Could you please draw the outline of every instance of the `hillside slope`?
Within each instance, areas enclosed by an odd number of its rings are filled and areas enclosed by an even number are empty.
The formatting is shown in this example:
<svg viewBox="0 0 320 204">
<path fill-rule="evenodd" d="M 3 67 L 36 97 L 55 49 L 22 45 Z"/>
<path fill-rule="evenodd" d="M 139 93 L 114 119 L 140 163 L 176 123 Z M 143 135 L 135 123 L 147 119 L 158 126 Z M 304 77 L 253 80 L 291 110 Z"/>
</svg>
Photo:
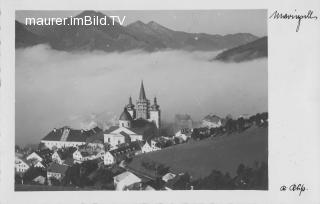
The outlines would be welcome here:
<svg viewBox="0 0 320 204">
<path fill-rule="evenodd" d="M 42 43 L 45 43 L 46 41 L 44 38 L 37 35 L 26 29 L 24 25 L 16 21 L 15 22 L 15 46 L 16 48 L 21 47 L 25 47 L 34 45 Z"/>
<path fill-rule="evenodd" d="M 251 60 L 268 56 L 268 37 L 264 37 L 254 41 L 225 51 L 219 54 L 213 59 L 211 60 L 217 60 L 227 62 L 239 62 Z"/>
<path fill-rule="evenodd" d="M 266 128 L 252 127 L 241 133 L 233 133 L 229 135 L 225 135 L 220 137 L 206 139 L 201 141 L 188 143 L 174 146 L 155 152 L 145 154 L 135 157 L 128 167 L 137 171 L 152 175 L 152 173 L 141 166 L 141 161 L 152 161 L 163 164 L 171 168 L 172 171 L 178 173 L 183 172 L 187 172 L 194 178 L 208 176 L 213 169 L 223 172 L 229 172 L 231 176 L 235 176 L 237 167 L 241 163 L 251 166 L 253 165 L 254 161 L 262 161 L 267 162 L 268 154 L 268 129 Z"/>
</svg>

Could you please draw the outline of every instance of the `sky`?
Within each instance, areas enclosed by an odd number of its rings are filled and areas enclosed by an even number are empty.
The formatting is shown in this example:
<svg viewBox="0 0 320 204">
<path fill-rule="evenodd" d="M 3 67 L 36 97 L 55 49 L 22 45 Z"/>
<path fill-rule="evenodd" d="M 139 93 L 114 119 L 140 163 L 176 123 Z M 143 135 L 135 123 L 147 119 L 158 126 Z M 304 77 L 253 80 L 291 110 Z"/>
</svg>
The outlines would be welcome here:
<svg viewBox="0 0 320 204">
<path fill-rule="evenodd" d="M 197 10 L 159 11 L 150 10 L 136 11 L 132 10 L 122 11 L 99 11 L 109 16 L 111 15 L 126 16 L 125 25 L 129 24 L 138 20 L 147 23 L 151 21 L 154 21 L 164 26 L 174 30 L 196 33 L 221 34 L 221 35 L 237 33 L 250 33 L 260 37 L 267 35 L 267 10 L 259 9 L 253 10 Z M 24 22 L 26 17 L 64 17 L 75 16 L 82 11 L 35 11 L 25 10 L 25 11 L 16 11 L 16 19 L 21 22 Z"/>
</svg>

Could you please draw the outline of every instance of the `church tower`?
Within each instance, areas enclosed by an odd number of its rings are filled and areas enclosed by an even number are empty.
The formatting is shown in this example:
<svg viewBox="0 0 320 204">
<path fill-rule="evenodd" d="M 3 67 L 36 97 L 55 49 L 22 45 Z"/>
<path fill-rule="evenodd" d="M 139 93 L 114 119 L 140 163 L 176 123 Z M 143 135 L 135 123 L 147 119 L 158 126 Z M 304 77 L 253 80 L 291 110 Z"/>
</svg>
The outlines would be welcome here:
<svg viewBox="0 0 320 204">
<path fill-rule="evenodd" d="M 159 129 L 161 124 L 160 123 L 161 118 L 160 113 L 161 112 L 159 108 L 159 105 L 157 103 L 157 99 L 155 96 L 154 101 L 154 102 L 152 106 L 151 105 L 150 115 L 150 119 L 149 119 L 150 121 L 155 123 L 156 127 Z"/>
<path fill-rule="evenodd" d="M 147 120 L 149 119 L 149 101 L 146 97 L 145 91 L 144 88 L 143 82 L 142 80 L 141 84 L 139 96 L 139 100 L 138 98 L 137 103 L 136 117 L 137 119 L 141 118 Z"/>
<path fill-rule="evenodd" d="M 127 105 L 127 109 L 133 119 L 137 118 L 136 117 L 136 112 L 134 104 L 133 106 L 131 95 L 129 99 L 129 104 Z"/>
<path fill-rule="evenodd" d="M 133 119 L 132 118 L 129 112 L 128 112 L 126 107 L 125 106 L 124 110 L 120 116 L 119 121 L 119 127 L 131 128 Z"/>
</svg>

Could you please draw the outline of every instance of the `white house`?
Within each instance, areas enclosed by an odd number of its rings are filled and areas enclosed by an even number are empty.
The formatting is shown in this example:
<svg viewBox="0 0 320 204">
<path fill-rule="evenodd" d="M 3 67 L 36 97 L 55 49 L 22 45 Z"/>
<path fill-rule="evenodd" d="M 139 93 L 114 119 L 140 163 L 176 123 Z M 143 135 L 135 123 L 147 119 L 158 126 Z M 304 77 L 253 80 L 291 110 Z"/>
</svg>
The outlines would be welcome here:
<svg viewBox="0 0 320 204">
<path fill-rule="evenodd" d="M 150 145 L 147 140 L 144 145 L 143 145 L 141 149 L 142 153 L 146 153 L 156 151 L 161 150 L 161 148 L 157 146 L 156 147 L 156 142 L 153 141 L 152 140 Z"/>
<path fill-rule="evenodd" d="M 128 143 L 136 141 L 141 141 L 143 140 L 143 136 L 138 134 L 126 127 L 120 127 L 116 129 L 111 131 L 112 132 L 106 133 L 104 135 L 104 143 L 108 143 L 113 147 L 115 147 L 119 145 L 124 143 Z"/>
<path fill-rule="evenodd" d="M 31 163 L 24 159 L 17 157 L 15 157 L 15 171 L 20 173 L 24 173 L 25 172 L 31 167 Z"/>
<path fill-rule="evenodd" d="M 51 158 L 52 156 L 52 161 L 53 161 L 59 164 L 63 164 L 64 160 L 62 158 L 61 154 L 57 151 L 56 151 L 52 154 Z"/>
<path fill-rule="evenodd" d="M 114 177 L 114 181 L 115 189 L 119 191 L 120 191 L 127 187 L 128 186 L 132 185 L 132 184 L 141 182 L 142 180 L 138 177 L 132 173 L 128 171 L 127 171 L 123 173 Z"/>
<path fill-rule="evenodd" d="M 92 160 L 97 158 L 95 154 L 90 154 L 89 152 L 85 151 L 76 150 L 73 154 L 73 158 L 75 161 L 76 162 L 80 163 L 84 161 Z"/>
<path fill-rule="evenodd" d="M 25 158 L 28 160 L 30 160 L 41 161 L 39 162 L 43 161 L 43 158 L 35 152 L 32 153 Z"/>
<path fill-rule="evenodd" d="M 104 158 L 104 165 L 111 165 L 116 163 L 116 159 L 113 154 L 109 153 L 111 152 L 109 151 L 105 153 Z"/>
</svg>

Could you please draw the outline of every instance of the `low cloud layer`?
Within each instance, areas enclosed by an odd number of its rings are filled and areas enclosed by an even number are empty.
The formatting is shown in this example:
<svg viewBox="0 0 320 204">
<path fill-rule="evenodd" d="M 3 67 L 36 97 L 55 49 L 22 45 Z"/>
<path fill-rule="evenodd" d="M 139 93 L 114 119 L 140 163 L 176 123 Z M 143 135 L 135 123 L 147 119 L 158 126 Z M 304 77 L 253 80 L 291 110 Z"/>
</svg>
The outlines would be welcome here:
<svg viewBox="0 0 320 204">
<path fill-rule="evenodd" d="M 16 143 L 21 144 L 33 143 L 37 142 L 55 127 L 57 128 L 67 125 L 77 128 L 87 128 L 96 124 L 107 126 L 116 121 L 124 106 L 128 101 L 128 97 L 132 95 L 133 101 L 137 99 L 141 80 L 144 81 L 147 96 L 150 100 L 156 95 L 162 111 L 163 119 L 171 121 L 176 113 L 189 113 L 195 121 L 210 113 L 214 113 L 223 117 L 229 113 L 235 116 L 243 113 L 252 114 L 258 112 L 267 111 L 267 59 L 258 60 L 242 63 L 231 63 L 211 62 L 207 61 L 217 54 L 213 52 L 200 52 L 166 51 L 147 53 L 139 51 L 120 53 L 89 52 L 79 53 L 71 53 L 53 50 L 44 44 L 29 48 L 16 50 Z"/>
</svg>

